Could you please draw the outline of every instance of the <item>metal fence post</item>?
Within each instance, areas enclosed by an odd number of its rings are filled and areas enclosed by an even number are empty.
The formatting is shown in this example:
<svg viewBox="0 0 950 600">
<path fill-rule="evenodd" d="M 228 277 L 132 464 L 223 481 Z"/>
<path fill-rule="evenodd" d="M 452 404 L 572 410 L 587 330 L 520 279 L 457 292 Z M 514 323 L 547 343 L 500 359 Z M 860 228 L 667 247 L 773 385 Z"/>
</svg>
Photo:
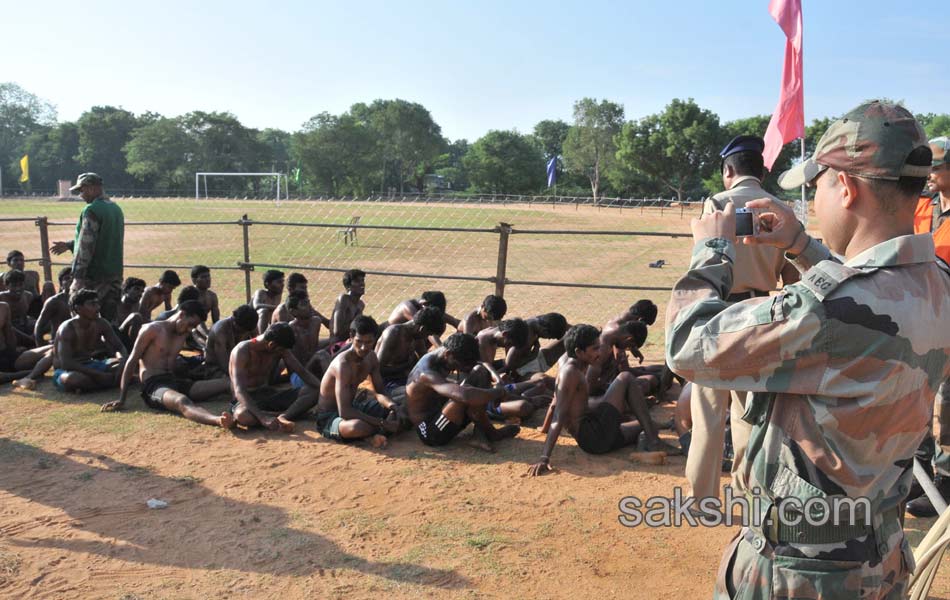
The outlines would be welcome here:
<svg viewBox="0 0 950 600">
<path fill-rule="evenodd" d="M 509 234 L 510 235 L 512 231 L 512 225 L 503 222 L 498 225 L 497 230 L 499 233 L 499 242 L 495 283 L 495 295 L 503 298 L 505 289 Z"/>
<path fill-rule="evenodd" d="M 250 222 L 247 214 L 242 216 L 241 222 L 243 233 L 243 268 L 245 276 L 246 303 L 251 304 L 251 284 L 250 273 L 253 268 L 250 264 L 249 241 L 249 230 Z"/>
<path fill-rule="evenodd" d="M 49 247 L 48 224 L 48 218 L 44 216 L 38 217 L 35 223 L 39 228 L 40 233 L 41 255 L 42 258 L 41 263 L 43 267 L 44 281 L 49 282 L 53 281 L 51 259 Z"/>
</svg>

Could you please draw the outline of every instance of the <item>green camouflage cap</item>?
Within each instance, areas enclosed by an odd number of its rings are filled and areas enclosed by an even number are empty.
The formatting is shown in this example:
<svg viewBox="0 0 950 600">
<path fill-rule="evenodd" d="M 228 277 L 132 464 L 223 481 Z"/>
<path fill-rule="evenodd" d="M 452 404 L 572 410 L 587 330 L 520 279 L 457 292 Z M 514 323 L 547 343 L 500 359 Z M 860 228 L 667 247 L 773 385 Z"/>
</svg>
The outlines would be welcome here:
<svg viewBox="0 0 950 600">
<path fill-rule="evenodd" d="M 901 176 L 928 177 L 931 167 L 905 164 L 910 153 L 920 147 L 927 146 L 926 135 L 911 113 L 899 105 L 874 101 L 860 105 L 832 124 L 818 142 L 813 156 L 779 176 L 779 185 L 785 189 L 795 189 L 811 181 L 827 167 L 865 178 L 891 180 L 897 181 Z"/>
<path fill-rule="evenodd" d="M 103 183 L 102 179 L 98 174 L 90 172 L 84 173 L 77 176 L 77 180 L 75 185 L 69 188 L 69 192 L 76 192 L 80 190 L 83 185 L 100 185 Z"/>
<path fill-rule="evenodd" d="M 929 140 L 929 145 L 933 153 L 932 162 L 932 166 L 938 166 L 950 163 L 950 139 L 946 135 Z"/>
</svg>

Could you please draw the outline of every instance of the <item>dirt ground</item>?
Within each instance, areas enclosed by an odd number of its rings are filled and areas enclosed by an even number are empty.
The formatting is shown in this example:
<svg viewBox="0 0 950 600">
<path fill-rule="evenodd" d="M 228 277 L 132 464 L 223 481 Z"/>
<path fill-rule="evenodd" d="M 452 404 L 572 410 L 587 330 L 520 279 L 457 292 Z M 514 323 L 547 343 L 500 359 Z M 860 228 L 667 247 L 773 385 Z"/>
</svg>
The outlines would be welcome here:
<svg viewBox="0 0 950 600">
<path fill-rule="evenodd" d="M 570 436 L 562 436 L 551 460 L 558 472 L 537 479 L 523 476 L 538 456 L 544 437 L 537 430 L 542 414 L 529 418 L 516 439 L 500 443 L 494 455 L 467 446 L 465 436 L 443 449 L 426 448 L 410 433 L 393 439 L 388 449 L 331 443 L 315 433 L 313 421 L 304 422 L 293 435 L 217 430 L 146 409 L 134 394 L 129 412 L 103 415 L 97 409 L 115 393 L 71 396 L 56 393 L 47 378 L 36 392 L 0 392 L 0 598 L 200 599 L 209 598 L 701 598 L 710 596 L 721 551 L 736 530 L 724 527 L 628 528 L 620 525 L 618 504 L 623 497 L 671 496 L 676 486 L 685 486 L 682 456 L 655 467 L 630 461 L 628 450 L 594 458 L 579 451 Z M 672 280 L 688 258 L 688 243 L 675 247 L 649 239 L 611 251 L 608 258 L 645 282 Z M 572 307 L 594 306 L 593 316 L 637 299 L 633 292 L 601 306 L 597 292 L 569 290 L 562 296 L 542 296 L 550 310 L 562 307 L 570 320 L 578 322 Z M 601 228 L 686 226 L 686 219 L 628 215 L 634 225 L 611 222 Z M 535 251 L 562 261 L 561 279 L 589 268 L 582 260 L 571 261 L 568 249 L 539 248 Z M 662 327 L 653 327 L 647 352 L 648 362 L 662 359 Z M 950 598 L 950 576 L 944 566 L 932 590 L 933 598 Z M 933 521 L 907 521 L 908 537 L 916 544 Z M 658 248 L 673 266 L 662 270 L 643 269 L 643 258 L 655 259 Z M 657 421 L 671 417 L 676 388 L 654 412 Z M 3 242 L 33 240 L 33 225 Z M 148 509 L 148 499 L 164 500 L 168 508 Z M 221 398 L 209 407 L 222 411 L 227 403 Z M 581 215 L 594 224 L 604 216 Z M 654 298 L 665 309 L 662 293 Z"/>
<path fill-rule="evenodd" d="M 541 414 L 531 417 L 516 440 L 501 443 L 493 455 L 467 446 L 465 436 L 443 449 L 426 448 L 413 435 L 403 434 L 382 451 L 362 444 L 340 445 L 321 438 L 308 421 L 294 435 L 218 430 L 147 410 L 135 399 L 130 413 L 100 414 L 97 406 L 114 395 L 65 396 L 51 391 L 48 381 L 35 393 L 3 393 L 0 401 L 0 596 L 13 598 L 190 599 L 217 598 L 702 598 L 710 595 L 721 551 L 735 530 L 724 527 L 625 528 L 618 522 L 618 502 L 626 496 L 667 496 L 685 483 L 681 456 L 655 467 L 631 462 L 625 449 L 603 457 L 585 455 L 568 436 L 560 440 L 552 461 L 558 472 L 537 479 L 523 474 L 540 453 L 543 436 L 536 430 Z M 934 597 L 947 597 L 950 580 L 944 567 L 934 587 Z M 917 541 L 930 523 L 908 520 L 911 539 Z M 150 510 L 145 503 L 154 498 L 170 503 L 166 509 Z M 653 411 L 658 420 L 672 413 L 668 403 Z M 223 410 L 224 400 L 210 404 Z"/>
</svg>

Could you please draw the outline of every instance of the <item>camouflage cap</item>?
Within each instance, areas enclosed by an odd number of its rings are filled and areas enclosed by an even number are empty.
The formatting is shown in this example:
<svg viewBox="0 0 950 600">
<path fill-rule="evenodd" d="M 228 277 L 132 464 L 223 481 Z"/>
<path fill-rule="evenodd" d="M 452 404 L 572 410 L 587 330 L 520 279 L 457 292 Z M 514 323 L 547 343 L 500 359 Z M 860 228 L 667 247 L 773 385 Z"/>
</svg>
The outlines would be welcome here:
<svg viewBox="0 0 950 600">
<path fill-rule="evenodd" d="M 77 180 L 75 185 L 69 188 L 69 192 L 76 192 L 80 190 L 83 185 L 102 185 L 102 179 L 98 174 L 90 172 L 84 173 L 77 176 Z"/>
<path fill-rule="evenodd" d="M 874 101 L 860 105 L 833 123 L 819 140 L 813 156 L 779 176 L 779 185 L 785 189 L 795 189 L 811 181 L 827 167 L 865 178 L 892 180 L 898 180 L 901 176 L 928 177 L 930 166 L 907 165 L 906 160 L 910 153 L 919 147 L 927 146 L 926 135 L 911 113 L 899 105 Z"/>
<path fill-rule="evenodd" d="M 932 166 L 938 166 L 950 163 L 950 139 L 946 135 L 929 140 L 929 145 L 933 153 L 932 160 Z"/>
</svg>

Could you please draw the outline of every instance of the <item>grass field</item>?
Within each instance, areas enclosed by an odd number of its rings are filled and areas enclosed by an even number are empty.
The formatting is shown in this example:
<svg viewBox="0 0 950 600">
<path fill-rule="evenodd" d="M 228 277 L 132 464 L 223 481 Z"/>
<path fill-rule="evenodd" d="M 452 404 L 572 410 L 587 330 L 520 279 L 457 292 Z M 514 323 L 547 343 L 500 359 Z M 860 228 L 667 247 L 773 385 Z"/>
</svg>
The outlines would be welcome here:
<svg viewBox="0 0 950 600">
<path fill-rule="evenodd" d="M 688 233 L 688 213 L 681 215 L 681 209 L 607 209 L 516 205 L 508 206 L 401 204 L 378 202 L 286 202 L 279 206 L 265 201 L 197 201 L 178 199 L 120 199 L 127 221 L 125 251 L 127 264 L 187 266 L 200 263 L 213 267 L 213 287 L 221 297 L 223 310 L 245 301 L 244 273 L 235 267 L 243 258 L 242 228 L 236 223 L 245 214 L 255 221 L 344 224 L 357 215 L 364 225 L 491 229 L 504 221 L 519 230 L 566 230 L 579 232 L 574 235 L 512 234 L 508 245 L 507 278 L 511 280 L 670 287 L 686 265 L 688 241 L 664 237 L 599 236 L 583 235 L 588 230 Z M 358 245 L 343 245 L 337 227 L 320 228 L 257 224 L 249 228 L 250 257 L 252 263 L 491 278 L 496 274 L 499 234 L 365 229 L 358 232 Z M 528 316 L 554 311 L 563 313 L 571 323 L 588 322 L 599 326 L 643 296 L 665 305 L 667 291 L 634 291 L 509 285 L 505 292 L 511 315 Z M 367 313 L 385 319 L 395 305 L 428 289 L 442 289 L 449 299 L 448 312 L 459 316 L 478 305 L 485 295 L 494 292 L 494 283 L 373 275 L 367 279 Z M 0 218 L 48 216 L 51 241 L 72 238 L 81 203 L 31 200 L 0 202 Z M 19 248 L 30 258 L 39 258 L 39 230 L 30 222 L 0 222 L 0 236 L 4 248 Z M 317 309 L 328 315 L 342 287 L 340 272 L 303 270 L 310 281 L 310 294 Z M 128 268 L 126 273 L 154 283 L 163 269 Z M 132 222 L 230 221 L 223 225 L 136 225 Z M 252 273 L 252 289 L 261 288 L 262 266 Z M 648 262 L 665 259 L 665 269 L 649 269 Z M 177 271 L 187 283 L 187 268 Z"/>
<path fill-rule="evenodd" d="M 56 393 L 47 379 L 36 392 L 0 392 L 0 598 L 99 598 L 119 600 L 234 598 L 709 598 L 721 553 L 734 528 L 623 528 L 618 522 L 618 503 L 623 496 L 667 496 L 684 484 L 682 457 L 657 466 L 632 463 L 623 450 L 600 458 L 586 455 L 565 435 L 551 458 L 558 472 L 535 480 L 522 476 L 541 451 L 540 413 L 528 420 L 519 435 L 490 455 L 466 446 L 463 438 L 442 449 L 427 448 L 409 433 L 395 438 L 386 450 L 327 442 L 305 421 L 293 435 L 219 430 L 148 410 L 134 395 L 128 412 L 101 414 L 98 407 L 116 393 L 70 396 Z M 235 220 L 245 213 L 256 219 L 343 223 L 358 213 L 365 222 L 489 228 L 500 220 L 525 229 L 688 231 L 688 220 L 673 212 L 572 209 L 310 203 L 204 202 L 121 200 L 129 220 Z M 251 229 L 251 258 L 258 262 L 493 276 L 498 242 L 496 235 L 361 231 L 359 247 L 343 247 L 333 230 L 254 225 Z M 665 238 L 513 235 L 509 260 L 509 278 L 670 286 L 687 264 L 690 242 Z M 241 259 L 241 230 L 236 226 L 128 227 L 127 262 L 228 265 Z M 506 292 L 512 316 L 559 310 L 573 322 L 599 323 L 640 297 L 652 297 L 664 311 L 667 294 L 511 286 Z M 400 300 L 435 286 L 446 290 L 450 309 L 460 314 L 492 289 L 490 285 L 372 276 L 366 298 L 370 315 L 383 316 Z M 3 202 L 0 217 L 44 215 L 72 223 L 81 205 L 51 202 Z M 0 223 L 4 251 L 15 246 L 35 258 L 40 246 L 33 223 Z M 227 306 L 243 301 L 243 274 L 215 270 L 215 284 Z M 320 309 L 328 311 L 339 288 L 339 274 L 313 275 L 311 293 Z M 647 359 L 662 360 L 662 327 L 651 328 Z M 934 597 L 950 598 L 950 578 L 943 568 L 933 588 Z M 907 519 L 910 540 L 916 544 L 932 522 Z M 151 497 L 170 503 L 164 511 L 146 508 Z M 654 410 L 657 420 L 671 416 L 670 402 Z M 56 226 L 50 238 L 66 239 L 69 226 Z M 668 267 L 649 270 L 647 262 L 665 259 Z M 157 271 L 133 269 L 129 272 L 156 279 Z M 208 408 L 222 411 L 227 403 L 221 398 Z"/>
</svg>

